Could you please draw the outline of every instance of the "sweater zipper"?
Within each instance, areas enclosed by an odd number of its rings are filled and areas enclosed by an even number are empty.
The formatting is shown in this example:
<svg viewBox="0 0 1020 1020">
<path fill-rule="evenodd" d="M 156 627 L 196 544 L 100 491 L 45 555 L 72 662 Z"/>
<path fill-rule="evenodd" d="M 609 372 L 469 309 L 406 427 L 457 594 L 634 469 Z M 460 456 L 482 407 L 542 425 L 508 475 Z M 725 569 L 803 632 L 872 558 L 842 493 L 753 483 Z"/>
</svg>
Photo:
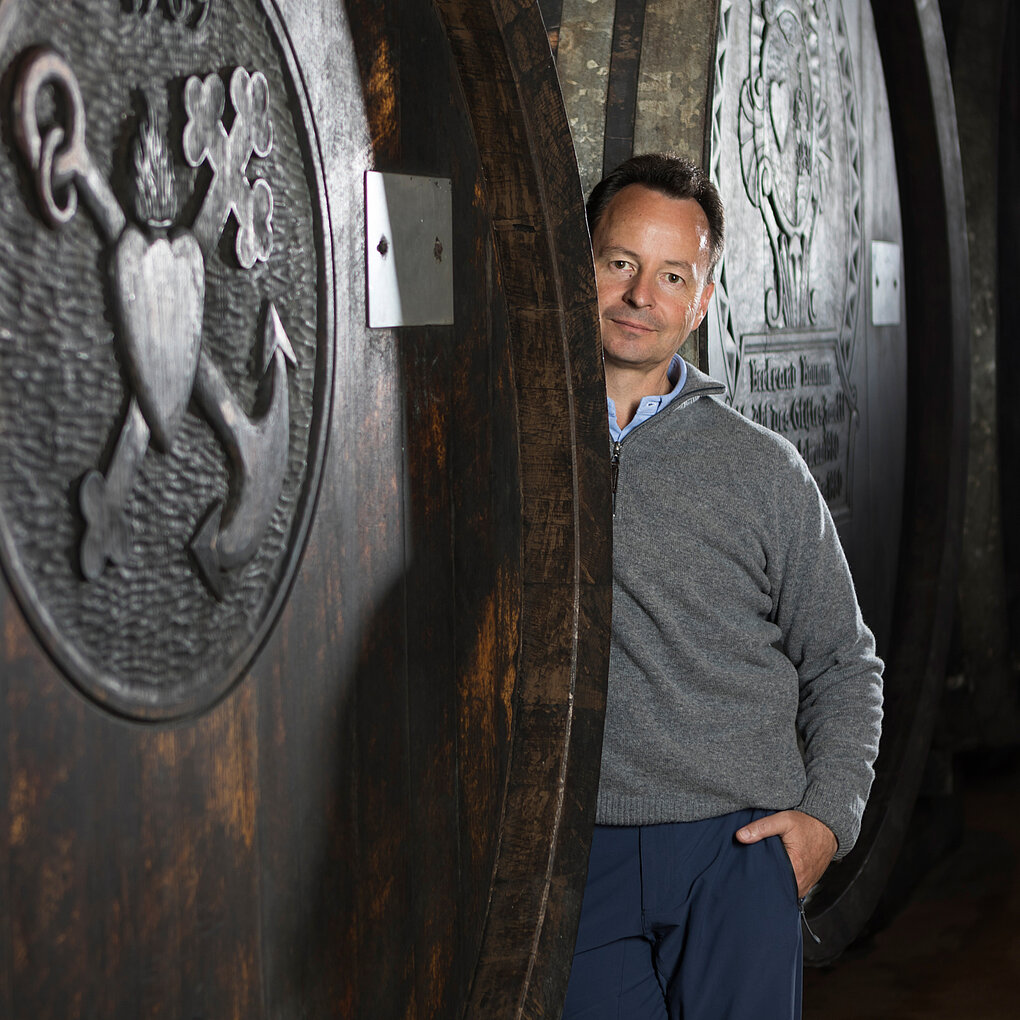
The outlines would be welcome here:
<svg viewBox="0 0 1020 1020">
<path fill-rule="evenodd" d="M 615 509 L 621 445 L 621 440 L 615 440 L 613 444 L 611 458 L 612 509 L 613 515 L 615 518 Z"/>
<path fill-rule="evenodd" d="M 611 460 L 612 511 L 615 519 L 616 499 L 620 457 L 622 440 L 614 440 L 612 445 Z M 677 401 L 672 405 L 678 410 L 685 408 L 707 393 L 713 392 L 704 388 L 689 395 L 681 401 Z"/>
</svg>

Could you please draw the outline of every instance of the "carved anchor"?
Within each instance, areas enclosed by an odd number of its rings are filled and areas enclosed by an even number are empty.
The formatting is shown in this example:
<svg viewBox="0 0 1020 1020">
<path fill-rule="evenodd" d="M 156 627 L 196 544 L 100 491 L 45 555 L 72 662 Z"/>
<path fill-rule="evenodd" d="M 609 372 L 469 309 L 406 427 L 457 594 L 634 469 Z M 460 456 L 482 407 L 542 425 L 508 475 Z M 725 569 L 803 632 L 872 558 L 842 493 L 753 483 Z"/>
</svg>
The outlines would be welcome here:
<svg viewBox="0 0 1020 1020">
<path fill-rule="evenodd" d="M 172 199 L 172 169 L 152 124 L 142 124 L 141 146 L 135 153 L 140 208 L 151 230 L 150 237 L 128 222 L 124 212 L 86 149 L 84 104 L 78 83 L 68 64 L 52 50 L 40 49 L 27 53 L 15 90 L 16 132 L 19 145 L 33 171 L 44 216 L 56 228 L 73 219 L 80 190 L 105 240 L 113 246 L 112 275 L 117 313 L 133 391 L 106 475 L 91 469 L 82 480 L 79 499 L 86 526 L 80 549 L 81 572 L 90 582 L 102 574 L 107 560 L 122 563 L 128 556 L 131 531 L 124 510 L 151 438 L 159 450 L 169 451 L 192 396 L 228 452 L 236 473 L 229 505 L 214 503 L 193 539 L 192 548 L 205 580 L 218 598 L 222 598 L 227 573 L 252 559 L 278 502 L 286 472 L 289 437 L 289 403 L 286 361 L 297 362 L 276 308 L 269 302 L 265 316 L 261 366 L 270 392 L 267 411 L 252 421 L 237 403 L 219 367 L 201 347 L 205 284 L 203 252 L 214 248 L 231 212 L 238 221 L 237 256 L 245 269 L 268 258 L 272 242 L 272 194 L 263 179 L 250 186 L 245 171 L 252 152 L 265 156 L 273 144 L 265 76 L 235 68 L 230 87 L 235 116 L 229 134 L 222 128 L 223 86 L 218 76 L 186 81 L 185 103 L 189 116 L 184 139 L 185 156 L 194 167 L 208 160 L 214 177 L 192 230 L 166 236 Z M 48 85 L 59 92 L 66 112 L 67 128 L 56 123 L 43 136 L 37 117 L 39 92 Z"/>
<path fill-rule="evenodd" d="M 214 503 L 192 541 L 192 548 L 206 580 L 219 599 L 224 595 L 225 572 L 247 563 L 254 555 L 277 504 L 287 465 L 289 438 L 289 400 L 285 362 L 296 364 L 294 353 L 275 307 L 270 303 L 264 329 L 262 369 L 271 379 L 270 408 L 262 418 L 252 422 L 239 408 L 219 368 L 202 351 L 194 393 L 207 418 L 220 437 L 232 459 L 239 482 L 237 498 L 225 509 L 222 502 Z M 265 483 L 266 477 L 273 481 L 272 486 Z"/>
</svg>

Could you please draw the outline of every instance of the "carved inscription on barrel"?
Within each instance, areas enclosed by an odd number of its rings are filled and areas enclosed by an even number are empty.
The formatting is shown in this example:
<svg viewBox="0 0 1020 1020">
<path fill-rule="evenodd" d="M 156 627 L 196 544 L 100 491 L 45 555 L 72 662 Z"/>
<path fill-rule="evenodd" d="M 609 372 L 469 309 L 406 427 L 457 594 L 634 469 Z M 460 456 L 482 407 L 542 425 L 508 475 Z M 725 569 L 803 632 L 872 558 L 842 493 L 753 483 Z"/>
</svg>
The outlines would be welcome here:
<svg viewBox="0 0 1020 1020">
<path fill-rule="evenodd" d="M 327 221 L 312 122 L 287 47 L 274 27 L 272 5 L 240 0 L 72 4 L 51 1 L 8 5 L 0 26 L 0 59 L 11 88 L 6 116 L 13 141 L 1 158 L 0 272 L 0 532 L 4 565 L 26 615 L 66 674 L 91 697 L 121 713 L 157 719 L 197 711 L 220 697 L 239 676 L 277 615 L 298 558 L 314 498 L 328 406 L 332 343 L 331 268 L 321 246 L 309 243 Z"/>
</svg>

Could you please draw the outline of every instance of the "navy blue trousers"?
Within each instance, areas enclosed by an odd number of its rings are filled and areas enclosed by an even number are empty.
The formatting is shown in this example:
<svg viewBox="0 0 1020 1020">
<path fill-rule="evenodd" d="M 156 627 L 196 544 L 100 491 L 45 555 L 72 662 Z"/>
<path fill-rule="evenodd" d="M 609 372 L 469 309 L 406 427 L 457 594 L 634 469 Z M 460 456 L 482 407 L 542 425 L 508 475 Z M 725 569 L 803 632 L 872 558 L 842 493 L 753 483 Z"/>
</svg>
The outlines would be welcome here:
<svg viewBox="0 0 1020 1020">
<path fill-rule="evenodd" d="M 596 826 L 574 957 L 563 1016 L 565 1020 L 797 1020 L 801 1017 L 802 945 L 799 902 L 792 865 L 778 836 L 750 845 L 738 844 L 733 835 L 741 826 L 767 812 L 750 810 L 697 822 L 634 827 Z"/>
</svg>

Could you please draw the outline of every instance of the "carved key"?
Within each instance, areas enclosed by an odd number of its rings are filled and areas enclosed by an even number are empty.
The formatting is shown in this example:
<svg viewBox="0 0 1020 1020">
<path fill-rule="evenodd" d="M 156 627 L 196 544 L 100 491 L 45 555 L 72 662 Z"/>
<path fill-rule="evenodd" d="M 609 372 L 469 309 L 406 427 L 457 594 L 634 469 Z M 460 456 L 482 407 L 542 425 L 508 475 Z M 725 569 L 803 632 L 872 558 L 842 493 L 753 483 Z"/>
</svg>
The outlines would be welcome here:
<svg viewBox="0 0 1020 1020">
<path fill-rule="evenodd" d="M 17 141 L 32 170 L 44 217 L 56 228 L 70 222 L 77 210 L 77 194 L 80 190 L 107 242 L 116 243 L 124 232 L 127 220 L 114 194 L 89 153 L 85 141 L 86 118 L 81 90 L 75 75 L 64 59 L 50 49 L 35 49 L 25 59 L 15 92 L 15 125 Z M 100 576 L 108 559 L 119 563 L 127 557 L 131 529 L 123 511 L 149 442 L 150 430 L 133 396 L 106 476 L 95 470 L 88 472 L 82 481 L 78 499 L 87 525 L 80 548 L 80 567 L 89 581 Z M 65 125 L 53 124 L 43 133 L 38 120 L 39 92 L 48 85 L 59 91 L 68 120 Z"/>
</svg>

